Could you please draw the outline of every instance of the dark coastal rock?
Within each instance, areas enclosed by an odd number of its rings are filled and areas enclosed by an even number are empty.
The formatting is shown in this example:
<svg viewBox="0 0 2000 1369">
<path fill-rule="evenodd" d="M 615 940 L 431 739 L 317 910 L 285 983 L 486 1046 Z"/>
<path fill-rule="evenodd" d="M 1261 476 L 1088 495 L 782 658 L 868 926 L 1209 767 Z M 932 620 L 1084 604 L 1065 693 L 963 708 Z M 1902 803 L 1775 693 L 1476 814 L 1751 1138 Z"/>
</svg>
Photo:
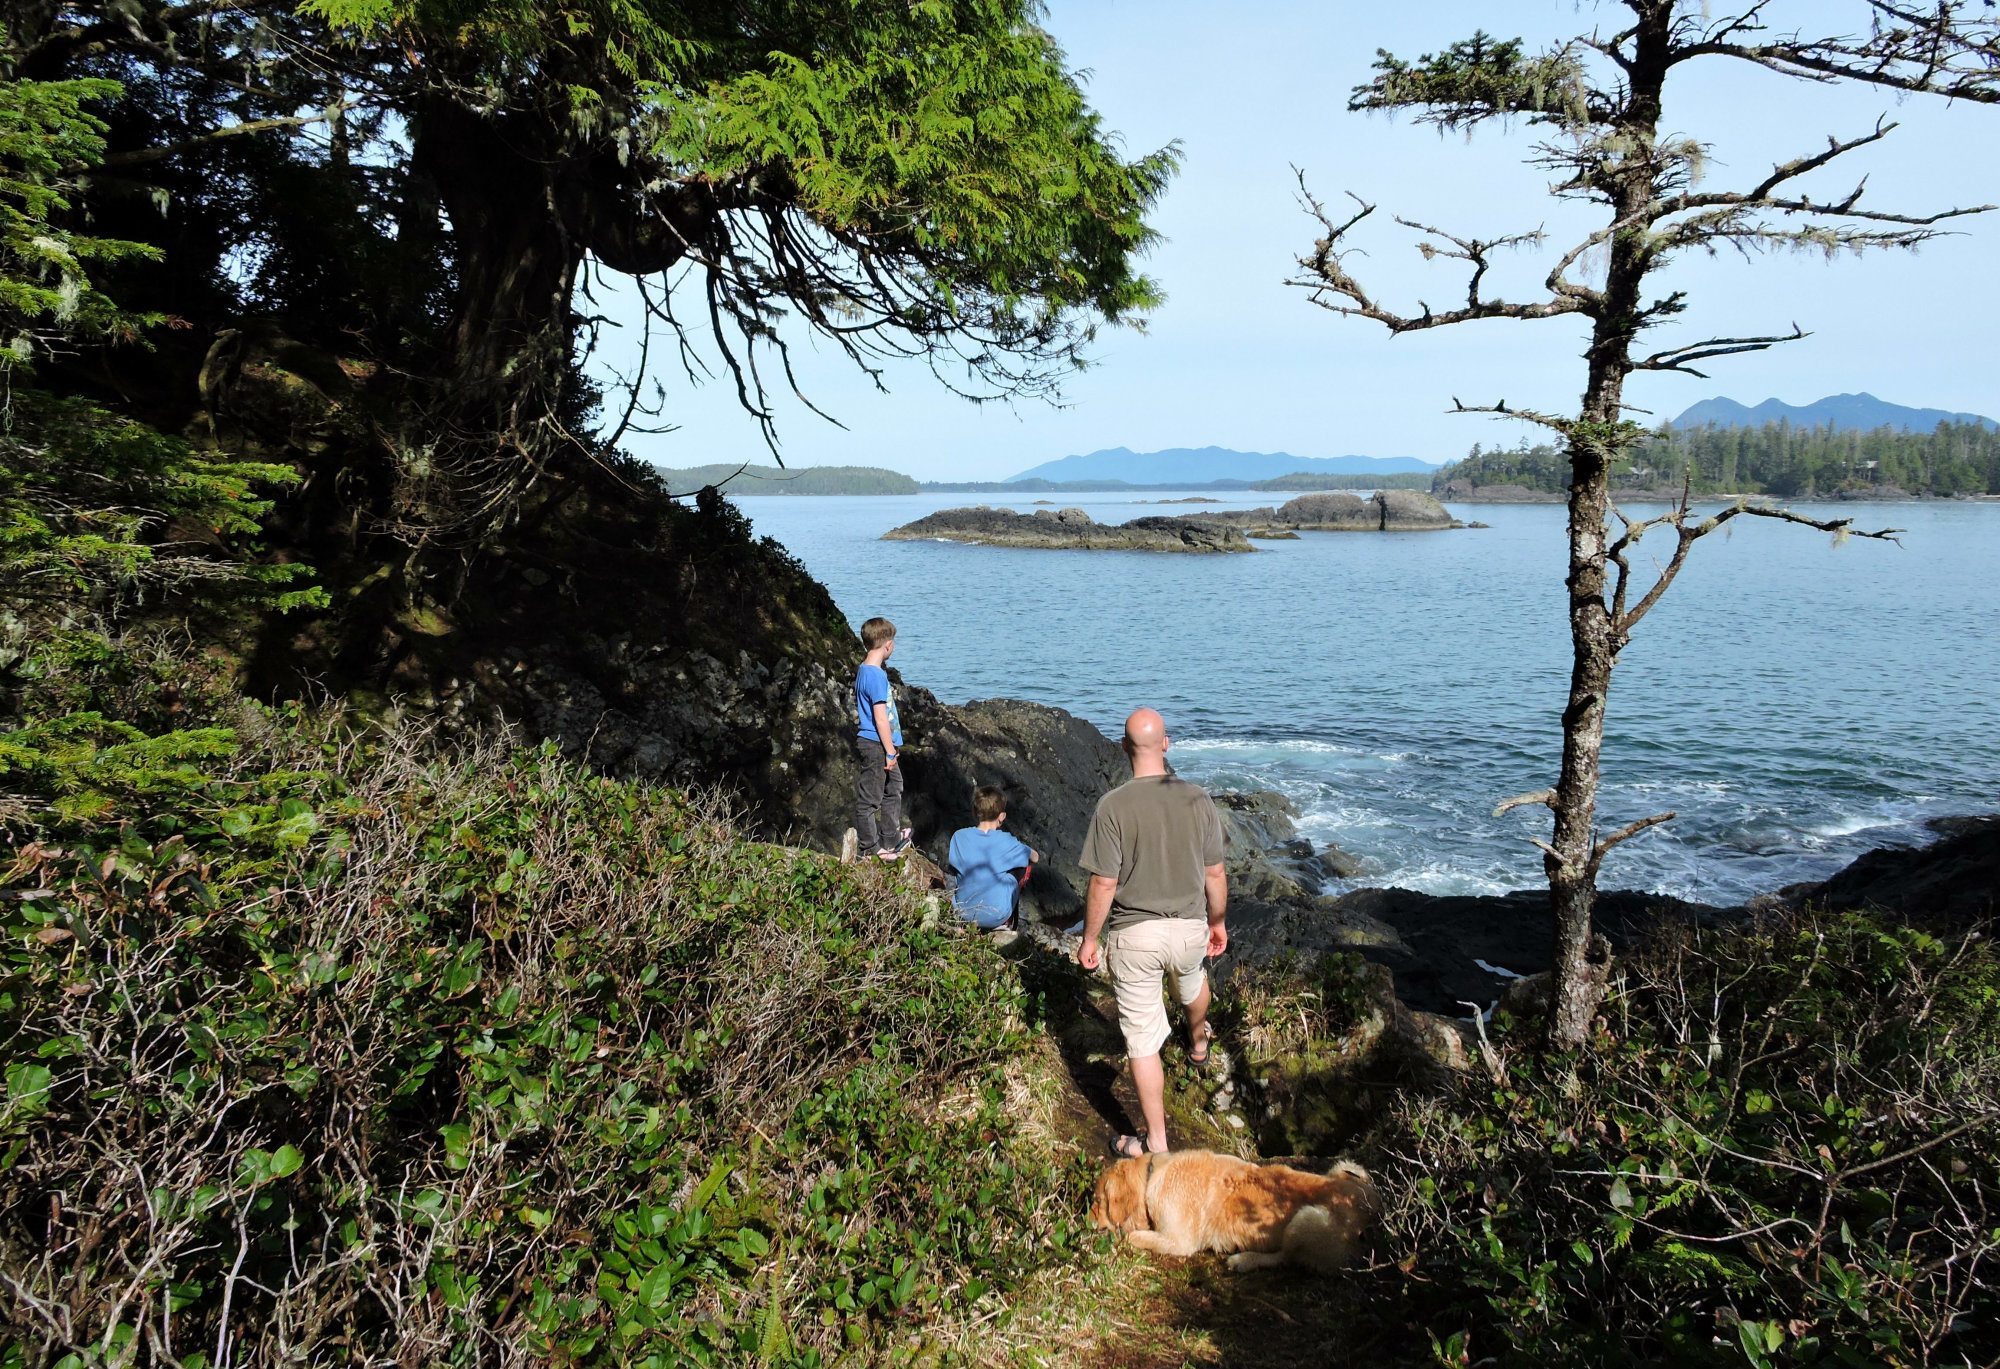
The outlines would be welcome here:
<svg viewBox="0 0 2000 1369">
<path fill-rule="evenodd" d="M 1500 896 L 1433 896 L 1402 889 L 1364 888 L 1257 919 L 1232 937 L 1232 952 L 1251 964 L 1285 953 L 1310 954 L 1346 948 L 1394 972 L 1398 995 L 1410 1008 L 1447 1015 L 1466 1015 L 1463 1001 L 1492 1006 L 1513 979 L 1545 971 L 1551 963 L 1552 923 L 1546 890 L 1527 890 Z M 1673 919 L 1707 925 L 1736 919 L 1742 913 L 1650 894 L 1610 891 L 1599 895 L 1597 926 L 1617 946 Z"/>
<path fill-rule="evenodd" d="M 1333 843 L 1326 843 L 1312 859 L 1312 863 L 1319 872 L 1322 879 L 1334 879 L 1351 880 L 1363 874 L 1368 867 L 1367 862 L 1343 850 Z"/>
<path fill-rule="evenodd" d="M 945 540 L 987 545 L 1040 549 L 1127 550 L 1193 553 L 1246 552 L 1255 550 L 1239 531 L 1198 518 L 1163 516 L 1144 517 L 1115 525 L 1099 524 L 1081 509 L 1038 510 L 1031 515 L 983 506 L 939 511 L 883 534 L 883 540 Z"/>
<path fill-rule="evenodd" d="M 1301 495 L 1276 508 L 1267 506 L 1246 510 L 1230 510 L 1183 516 L 1188 521 L 1222 522 L 1253 537 L 1281 537 L 1308 531 L 1418 531 L 1450 529 L 1459 526 L 1439 501 L 1421 491 L 1387 490 L 1365 498 L 1349 493 L 1320 493 Z"/>
<path fill-rule="evenodd" d="M 1866 853 L 1825 882 L 1793 886 L 1779 893 L 1779 900 L 1792 907 L 1817 906 L 1833 909 L 1873 909 L 1889 913 L 1908 925 L 1943 933 L 1959 931 L 2000 917 L 2000 815 L 1939 820 L 1930 825 L 1943 834 L 1938 842 L 1912 849 L 1879 849 Z"/>
<path fill-rule="evenodd" d="M 1232 953 L 1250 964 L 1283 953 L 1351 949 L 1394 972 L 1398 995 L 1411 1008 L 1448 1015 L 1465 1014 L 1464 1001 L 1487 1007 L 1511 992 L 1515 1011 L 1529 1008 L 1551 963 L 1552 923 L 1546 890 L 1526 890 L 1499 896 L 1433 896 L 1400 889 L 1364 888 L 1302 908 L 1293 904 L 1251 917 L 1232 941 Z M 1794 886 L 1745 907 L 1719 907 L 1633 891 L 1603 891 L 1598 896 L 1595 923 L 1615 951 L 1674 923 L 1725 927 L 1772 908 L 1872 909 L 1938 935 L 1960 934 L 2000 917 L 2000 816 L 1939 820 L 1942 839 L 1922 848 L 1872 850 L 1825 882 Z"/>
</svg>

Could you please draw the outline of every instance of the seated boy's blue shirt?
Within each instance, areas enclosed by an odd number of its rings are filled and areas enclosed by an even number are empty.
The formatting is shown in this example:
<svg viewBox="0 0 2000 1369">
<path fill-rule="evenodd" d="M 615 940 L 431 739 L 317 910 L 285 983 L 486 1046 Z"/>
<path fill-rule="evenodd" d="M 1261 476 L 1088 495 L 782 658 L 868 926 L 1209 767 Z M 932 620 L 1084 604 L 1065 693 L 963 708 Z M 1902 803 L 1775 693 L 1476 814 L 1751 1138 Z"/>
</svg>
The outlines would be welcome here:
<svg viewBox="0 0 2000 1369">
<path fill-rule="evenodd" d="M 903 743 L 899 715 L 890 682 L 884 668 L 863 662 L 858 668 L 854 686 L 859 724 L 859 737 L 880 743 L 872 706 L 879 702 L 886 706 L 891 729 L 890 744 L 900 747 Z"/>
<path fill-rule="evenodd" d="M 1030 866 L 1030 848 L 1004 830 L 984 831 L 975 826 L 958 830 L 950 841 L 947 863 L 957 874 L 953 905 L 961 917 L 987 930 L 1002 925 L 1012 916 L 1019 883 L 1013 872 Z"/>
</svg>

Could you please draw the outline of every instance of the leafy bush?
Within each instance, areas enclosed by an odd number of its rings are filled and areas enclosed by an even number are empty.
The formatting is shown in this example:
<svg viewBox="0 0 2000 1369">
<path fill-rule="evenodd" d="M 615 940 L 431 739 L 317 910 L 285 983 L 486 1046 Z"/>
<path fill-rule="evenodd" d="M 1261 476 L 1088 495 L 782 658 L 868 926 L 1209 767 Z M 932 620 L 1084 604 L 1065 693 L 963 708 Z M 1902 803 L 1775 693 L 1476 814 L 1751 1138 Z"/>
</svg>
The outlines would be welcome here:
<svg viewBox="0 0 2000 1369">
<path fill-rule="evenodd" d="M 110 835 L 27 845 L 7 872 L 5 976 L 0 985 L 0 1272 L 9 1286 L 0 1364 L 217 1363 L 817 1363 L 844 1350 L 874 1360 L 921 1354 L 919 1338 L 992 1314 L 1010 1285 L 1079 1249 L 1074 1175 L 1012 1141 L 1000 1069 L 1022 1038 L 1018 987 L 981 940 L 926 923 L 915 897 L 812 854 L 739 842 L 718 814 L 673 792 L 592 777 L 546 751 L 426 761 L 412 741 L 369 750 L 297 722 L 273 726 L 236 774 Z"/>
<path fill-rule="evenodd" d="M 2000 955 L 1977 933 L 1950 940 L 1852 915 L 1812 915 L 1751 930 L 1676 933 L 1626 967 L 1626 982 L 1607 1007 L 1610 1032 L 1572 1058 L 1535 1063 L 1500 1043 L 1506 1083 L 1465 1087 L 1457 1097 L 1405 1098 L 1379 1141 L 1378 1175 L 1395 1199 L 1388 1240 L 1409 1275 L 1407 1319 L 1432 1328 L 1442 1362 L 1520 1364 L 1951 1365 L 1992 1363 L 2000 1352 Z"/>
</svg>

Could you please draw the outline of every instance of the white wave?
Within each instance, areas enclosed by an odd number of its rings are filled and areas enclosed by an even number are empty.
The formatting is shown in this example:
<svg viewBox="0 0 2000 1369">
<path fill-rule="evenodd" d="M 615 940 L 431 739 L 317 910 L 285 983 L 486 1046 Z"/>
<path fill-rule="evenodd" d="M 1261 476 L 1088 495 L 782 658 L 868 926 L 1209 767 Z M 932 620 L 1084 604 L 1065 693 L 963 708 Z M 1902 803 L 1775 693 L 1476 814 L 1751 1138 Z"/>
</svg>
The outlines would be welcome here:
<svg viewBox="0 0 2000 1369">
<path fill-rule="evenodd" d="M 1197 739 L 1177 740 L 1172 744 L 1175 752 L 1218 753 L 1232 755 L 1310 754 L 1352 756 L 1399 764 L 1412 758 L 1413 753 L 1402 751 L 1380 751 L 1307 738 L 1263 740 L 1247 739 Z"/>
<path fill-rule="evenodd" d="M 1355 882 L 1357 887 L 1399 888 L 1436 896 L 1499 895 L 1532 886 L 1535 882 L 1531 877 L 1504 879 L 1441 862 L 1389 869 L 1386 873 Z"/>
<path fill-rule="evenodd" d="M 1616 781 L 1602 785 L 1605 793 L 1664 794 L 1712 797 L 1722 797 L 1734 791 L 1730 781 L 1716 779 L 1700 780 L 1699 779 Z"/>
<path fill-rule="evenodd" d="M 1301 812 L 1296 824 L 1299 834 L 1337 842 L 1341 833 L 1358 829 L 1382 829 L 1400 826 L 1397 819 L 1382 811 L 1340 804 L 1328 806 L 1309 806 L 1301 803 Z"/>
<path fill-rule="evenodd" d="M 1483 959 L 1475 958 L 1474 964 L 1484 972 L 1509 980 L 1524 978 L 1521 974 L 1506 968 L 1491 964 Z"/>
<path fill-rule="evenodd" d="M 1879 815 L 1862 816 L 1852 815 L 1803 828 L 1804 835 L 1824 839 L 1835 839 L 1853 835 L 1868 830 L 1896 825 L 1897 820 Z"/>
</svg>

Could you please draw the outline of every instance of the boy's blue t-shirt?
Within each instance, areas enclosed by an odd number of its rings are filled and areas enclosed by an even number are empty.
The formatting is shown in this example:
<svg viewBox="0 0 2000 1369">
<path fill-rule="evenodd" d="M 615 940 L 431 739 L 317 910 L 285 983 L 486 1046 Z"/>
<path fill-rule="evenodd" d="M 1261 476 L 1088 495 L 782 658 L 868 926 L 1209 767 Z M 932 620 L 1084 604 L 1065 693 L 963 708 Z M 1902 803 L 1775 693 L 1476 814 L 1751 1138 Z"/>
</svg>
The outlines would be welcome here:
<svg viewBox="0 0 2000 1369">
<path fill-rule="evenodd" d="M 900 719 L 889 678 L 882 667 L 863 662 L 858 668 L 854 684 L 859 724 L 859 736 L 864 739 L 881 742 L 873 715 L 873 705 L 880 702 L 886 705 L 891 731 L 890 744 L 901 747 L 903 740 L 900 728 Z"/>
<path fill-rule="evenodd" d="M 950 842 L 947 863 L 957 874 L 953 905 L 961 917 L 987 930 L 1003 925 L 1012 914 L 1019 883 L 1013 872 L 1030 866 L 1030 848 L 1001 828 L 986 832 L 975 826 L 957 830 Z"/>
</svg>

